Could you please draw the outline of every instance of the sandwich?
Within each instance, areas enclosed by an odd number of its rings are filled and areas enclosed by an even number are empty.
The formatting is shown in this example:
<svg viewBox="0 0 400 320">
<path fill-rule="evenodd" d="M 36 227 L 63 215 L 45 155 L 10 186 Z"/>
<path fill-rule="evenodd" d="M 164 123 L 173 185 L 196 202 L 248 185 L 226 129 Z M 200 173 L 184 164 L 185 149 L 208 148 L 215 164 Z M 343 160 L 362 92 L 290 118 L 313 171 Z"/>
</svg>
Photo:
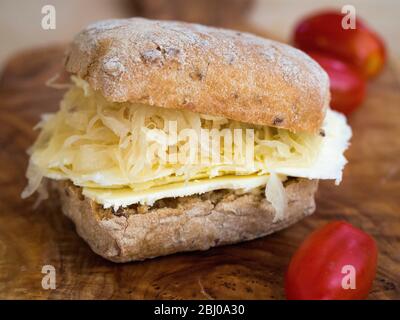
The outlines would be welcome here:
<svg viewBox="0 0 400 320">
<path fill-rule="evenodd" d="M 173 21 L 158 21 L 139 18 L 100 21 L 89 26 L 77 35 L 66 52 L 65 67 L 71 80 L 57 112 L 43 115 L 38 125 L 41 133 L 29 151 L 30 157 L 27 173 L 28 184 L 22 195 L 23 199 L 38 191 L 40 199 L 46 198 L 50 191 L 58 196 L 63 213 L 74 222 L 77 232 L 96 253 L 111 261 L 122 262 L 141 260 L 186 251 L 206 250 L 212 247 L 255 239 L 287 227 L 315 211 L 315 196 L 319 179 L 331 179 L 340 183 L 346 160 L 343 154 L 348 146 L 351 132 L 344 116 L 330 109 L 329 79 L 327 75 L 319 65 L 303 52 L 284 44 L 241 32 Z"/>
</svg>

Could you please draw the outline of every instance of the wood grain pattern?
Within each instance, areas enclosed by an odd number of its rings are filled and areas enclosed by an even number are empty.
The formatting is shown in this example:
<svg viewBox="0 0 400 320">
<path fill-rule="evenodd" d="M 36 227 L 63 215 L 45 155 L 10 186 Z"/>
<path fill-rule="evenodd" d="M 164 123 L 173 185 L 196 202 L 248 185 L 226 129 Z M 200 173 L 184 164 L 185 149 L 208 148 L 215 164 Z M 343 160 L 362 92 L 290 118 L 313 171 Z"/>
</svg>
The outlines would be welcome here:
<svg viewBox="0 0 400 320">
<path fill-rule="evenodd" d="M 69 298 L 87 299 L 147 298 L 246 299 L 284 299 L 283 284 L 283 275 L 291 255 L 309 232 L 331 220 L 344 219 L 372 234 L 377 240 L 379 248 L 379 263 L 378 274 L 370 295 L 370 299 L 400 299 L 400 109 L 400 90 L 399 78 L 391 64 L 380 78 L 370 85 L 367 102 L 350 120 L 354 133 L 351 149 L 347 153 L 350 163 L 346 168 L 343 182 L 338 188 L 331 182 L 321 182 L 317 198 L 317 211 L 314 215 L 283 231 L 268 237 L 242 244 L 217 248 L 204 252 L 180 254 L 139 263 L 113 264 L 94 254 L 76 234 L 72 223 L 62 215 L 56 203 L 48 202 L 33 210 L 34 199 L 22 201 L 19 196 L 26 182 L 24 176 L 28 158 L 25 151 L 36 135 L 31 128 L 38 120 L 41 113 L 56 110 L 63 92 L 45 87 L 46 80 L 61 70 L 62 47 L 52 47 L 25 52 L 13 58 L 6 67 L 0 80 L 0 186 L 0 298 L 46 299 Z M 57 290 L 43 290 L 41 286 L 42 275 L 41 269 L 44 264 L 53 264 L 57 272 Z"/>
</svg>

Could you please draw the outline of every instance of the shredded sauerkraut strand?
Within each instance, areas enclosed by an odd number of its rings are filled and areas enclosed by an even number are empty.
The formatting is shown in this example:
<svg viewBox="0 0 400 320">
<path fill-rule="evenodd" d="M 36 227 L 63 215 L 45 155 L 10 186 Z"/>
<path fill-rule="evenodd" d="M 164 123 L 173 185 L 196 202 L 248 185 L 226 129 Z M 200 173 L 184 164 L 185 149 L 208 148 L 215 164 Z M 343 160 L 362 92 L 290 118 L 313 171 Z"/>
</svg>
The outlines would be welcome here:
<svg viewBox="0 0 400 320">
<path fill-rule="evenodd" d="M 65 89 L 69 89 L 73 87 L 73 84 L 71 83 L 57 83 L 55 82 L 59 79 L 60 75 L 61 74 L 57 73 L 54 75 L 46 81 L 45 85 L 48 87 L 55 89 L 63 90 Z"/>
<path fill-rule="evenodd" d="M 288 201 L 285 189 L 282 181 L 277 174 L 272 172 L 268 180 L 265 190 L 265 194 L 266 198 L 272 205 L 275 210 L 275 214 L 273 222 L 276 222 L 284 219 L 284 215 L 287 208 Z"/>
</svg>

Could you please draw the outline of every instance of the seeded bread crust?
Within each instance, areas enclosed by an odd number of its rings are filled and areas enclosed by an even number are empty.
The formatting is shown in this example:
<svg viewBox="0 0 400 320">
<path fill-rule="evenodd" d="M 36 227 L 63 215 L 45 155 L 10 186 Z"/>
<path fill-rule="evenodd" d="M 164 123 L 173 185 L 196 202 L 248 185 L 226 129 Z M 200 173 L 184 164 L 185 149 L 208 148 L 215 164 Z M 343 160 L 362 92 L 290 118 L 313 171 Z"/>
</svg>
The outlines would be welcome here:
<svg viewBox="0 0 400 320">
<path fill-rule="evenodd" d="M 289 226 L 304 217 L 313 213 L 315 209 L 314 195 L 318 185 L 318 180 L 297 179 L 286 183 L 285 187 L 288 198 L 288 206 L 283 219 L 273 223 L 275 212 L 271 205 L 266 199 L 262 188 L 255 189 L 251 192 L 241 193 L 230 190 L 219 190 L 199 195 L 170 199 L 159 200 L 154 206 L 133 206 L 115 213 L 110 209 L 104 209 L 98 204 L 83 196 L 80 189 L 69 182 L 61 181 L 50 181 L 52 188 L 56 190 L 60 198 L 63 212 L 75 223 L 77 233 L 87 242 L 94 252 L 109 260 L 116 262 L 124 262 L 140 260 L 186 251 L 206 250 L 212 247 L 250 240 L 264 236 Z"/>
<path fill-rule="evenodd" d="M 66 70 L 88 81 L 91 86 L 102 93 L 108 100 L 116 102 L 135 102 L 167 108 L 186 109 L 194 112 L 221 116 L 238 121 L 284 128 L 294 132 L 302 131 L 317 133 L 321 126 L 330 100 L 328 76 L 317 63 L 304 53 L 287 45 L 246 33 L 179 22 L 149 20 L 141 18 L 102 21 L 89 26 L 76 36 L 66 55 Z"/>
</svg>

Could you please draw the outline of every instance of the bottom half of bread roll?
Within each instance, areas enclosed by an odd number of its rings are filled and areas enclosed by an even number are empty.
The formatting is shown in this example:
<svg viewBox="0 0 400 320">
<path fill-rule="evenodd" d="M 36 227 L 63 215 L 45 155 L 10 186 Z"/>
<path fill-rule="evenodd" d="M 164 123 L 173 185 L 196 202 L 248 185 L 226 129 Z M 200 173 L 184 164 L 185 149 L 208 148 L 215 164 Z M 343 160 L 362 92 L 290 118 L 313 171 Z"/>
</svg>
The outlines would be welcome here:
<svg viewBox="0 0 400 320">
<path fill-rule="evenodd" d="M 124 262 L 147 259 L 185 251 L 206 250 L 212 247 L 250 240 L 267 235 L 284 228 L 313 213 L 315 209 L 314 195 L 318 186 L 318 180 L 298 179 L 291 178 L 284 183 L 288 202 L 283 219 L 275 220 L 275 211 L 270 203 L 266 200 L 263 188 L 258 188 L 245 193 L 232 190 L 221 190 L 209 192 L 199 195 L 158 200 L 153 206 L 137 205 L 119 209 L 116 213 L 111 209 L 105 209 L 100 205 L 82 195 L 81 189 L 70 182 L 64 181 L 51 181 L 51 186 L 59 196 L 64 214 L 74 221 L 78 233 L 90 246 L 94 252 L 109 260 L 116 262 Z"/>
</svg>

